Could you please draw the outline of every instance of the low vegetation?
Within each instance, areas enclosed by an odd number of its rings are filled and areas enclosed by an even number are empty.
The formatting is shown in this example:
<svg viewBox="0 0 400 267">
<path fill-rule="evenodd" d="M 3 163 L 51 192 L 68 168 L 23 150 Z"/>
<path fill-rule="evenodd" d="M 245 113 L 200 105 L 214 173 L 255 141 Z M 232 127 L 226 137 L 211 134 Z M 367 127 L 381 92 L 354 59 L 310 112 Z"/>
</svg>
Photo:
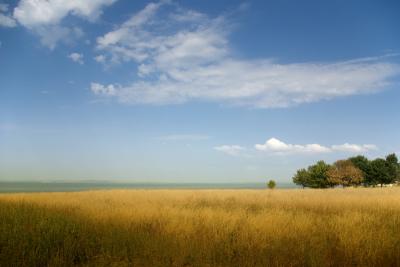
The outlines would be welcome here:
<svg viewBox="0 0 400 267">
<path fill-rule="evenodd" d="M 314 165 L 309 166 L 307 169 L 299 169 L 293 178 L 293 182 L 298 185 L 305 187 L 316 188 L 326 188 L 338 186 L 358 186 L 363 185 L 367 187 L 380 185 L 382 187 L 385 185 L 399 183 L 400 181 L 400 164 L 396 155 L 394 154 L 389 154 L 385 159 L 379 158 L 370 161 L 365 157 L 361 155 L 344 160 L 337 160 L 334 164 L 330 165 L 323 161 L 319 161 Z"/>
<path fill-rule="evenodd" d="M 0 194 L 0 266 L 7 266 L 400 266 L 400 188 L 363 188 L 300 190 L 122 190 L 58 193 Z"/>
<path fill-rule="evenodd" d="M 269 180 L 267 184 L 267 187 L 270 189 L 274 189 L 276 186 L 276 182 L 273 180 Z"/>
</svg>

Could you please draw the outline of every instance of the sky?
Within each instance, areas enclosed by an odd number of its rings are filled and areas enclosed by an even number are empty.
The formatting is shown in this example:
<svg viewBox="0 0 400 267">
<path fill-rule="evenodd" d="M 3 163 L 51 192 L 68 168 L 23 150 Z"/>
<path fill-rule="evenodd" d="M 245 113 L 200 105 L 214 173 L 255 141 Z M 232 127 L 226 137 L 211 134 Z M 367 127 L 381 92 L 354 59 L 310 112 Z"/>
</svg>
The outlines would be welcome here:
<svg viewBox="0 0 400 267">
<path fill-rule="evenodd" d="M 393 152 L 400 153 L 400 90 L 400 2 L 396 0 L 346 0 L 326 1 L 252 0 L 184 1 L 164 0 L 152 2 L 135 0 L 26 0 L 0 1 L 0 180 L 16 181 L 71 180 L 98 180 L 144 182 L 226 183 L 262 182 L 273 178 L 279 183 L 289 182 L 296 171 L 321 159 L 331 163 L 339 159 L 361 154 L 370 158 L 381 157 Z"/>
</svg>

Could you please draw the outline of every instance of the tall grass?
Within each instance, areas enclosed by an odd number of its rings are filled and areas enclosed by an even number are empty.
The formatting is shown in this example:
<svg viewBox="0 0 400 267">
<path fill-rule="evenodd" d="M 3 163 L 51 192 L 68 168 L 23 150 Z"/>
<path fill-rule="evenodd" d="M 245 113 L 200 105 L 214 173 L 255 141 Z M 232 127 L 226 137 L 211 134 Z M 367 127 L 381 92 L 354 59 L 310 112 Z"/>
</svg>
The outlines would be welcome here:
<svg viewBox="0 0 400 267">
<path fill-rule="evenodd" d="M 400 266 L 400 188 L 359 189 L 307 190 L 119 190 L 66 193 L 41 193 L 0 195 L 0 266 L 222 266 Z"/>
</svg>

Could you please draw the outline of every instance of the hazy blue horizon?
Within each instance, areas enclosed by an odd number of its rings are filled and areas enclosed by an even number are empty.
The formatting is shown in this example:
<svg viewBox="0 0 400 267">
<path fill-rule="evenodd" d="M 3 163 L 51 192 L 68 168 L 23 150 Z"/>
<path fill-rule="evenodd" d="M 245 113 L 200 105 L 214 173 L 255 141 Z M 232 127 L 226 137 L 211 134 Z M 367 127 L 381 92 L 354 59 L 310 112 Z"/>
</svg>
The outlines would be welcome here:
<svg viewBox="0 0 400 267">
<path fill-rule="evenodd" d="M 0 193 L 49 192 L 72 192 L 76 191 L 99 190 L 126 189 L 204 189 L 252 189 L 256 190 L 267 189 L 266 183 L 159 183 L 155 182 L 151 183 L 130 182 L 100 181 L 51 181 L 53 182 L 39 181 L 34 182 L 30 181 L 10 181 L 8 182 L 0 181 Z M 277 189 L 294 189 L 299 187 L 292 183 L 277 183 Z"/>
</svg>

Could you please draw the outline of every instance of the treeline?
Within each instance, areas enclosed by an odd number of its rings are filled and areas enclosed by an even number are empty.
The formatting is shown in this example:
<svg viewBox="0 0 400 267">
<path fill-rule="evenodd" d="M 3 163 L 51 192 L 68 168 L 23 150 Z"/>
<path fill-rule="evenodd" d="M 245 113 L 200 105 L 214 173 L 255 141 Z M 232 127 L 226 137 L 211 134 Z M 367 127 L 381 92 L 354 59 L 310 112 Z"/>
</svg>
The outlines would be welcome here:
<svg viewBox="0 0 400 267">
<path fill-rule="evenodd" d="M 293 178 L 293 182 L 298 185 L 305 187 L 316 188 L 328 188 L 337 186 L 341 186 L 345 187 L 350 186 L 358 186 L 362 185 L 367 186 L 373 186 L 397 183 L 400 182 L 400 164 L 396 155 L 397 154 L 388 154 L 385 159 L 381 158 L 377 158 L 373 160 L 369 160 L 365 157 L 361 155 L 342 160 L 337 161 L 331 165 L 323 161 L 319 161 L 315 164 L 310 166 L 306 169 L 299 169 Z"/>
</svg>

